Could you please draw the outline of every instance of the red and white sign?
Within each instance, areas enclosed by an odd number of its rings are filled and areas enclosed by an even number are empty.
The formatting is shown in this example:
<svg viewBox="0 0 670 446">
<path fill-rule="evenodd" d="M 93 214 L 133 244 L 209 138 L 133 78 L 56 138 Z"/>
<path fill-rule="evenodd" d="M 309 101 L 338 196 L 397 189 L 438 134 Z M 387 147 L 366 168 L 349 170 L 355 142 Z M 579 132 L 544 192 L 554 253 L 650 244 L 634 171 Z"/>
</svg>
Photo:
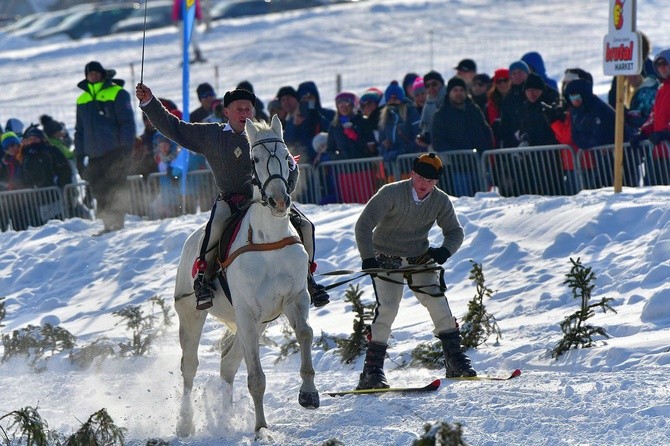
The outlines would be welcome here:
<svg viewBox="0 0 670 446">
<path fill-rule="evenodd" d="M 604 74 L 613 76 L 639 74 L 642 68 L 642 52 L 641 48 L 642 40 L 641 36 L 636 30 L 636 0 L 609 0 L 609 32 L 604 38 L 603 46 L 604 54 L 603 68 Z"/>
</svg>

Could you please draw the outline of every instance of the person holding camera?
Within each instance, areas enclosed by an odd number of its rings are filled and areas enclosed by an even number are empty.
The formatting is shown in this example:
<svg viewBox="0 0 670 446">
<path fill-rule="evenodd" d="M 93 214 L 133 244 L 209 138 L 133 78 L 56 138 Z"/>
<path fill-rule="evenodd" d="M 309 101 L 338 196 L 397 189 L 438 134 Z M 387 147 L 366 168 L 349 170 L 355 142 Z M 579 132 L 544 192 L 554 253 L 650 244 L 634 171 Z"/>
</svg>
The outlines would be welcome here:
<svg viewBox="0 0 670 446">
<path fill-rule="evenodd" d="M 287 99 L 291 97 L 295 97 L 298 102 L 297 107 L 292 108 L 291 114 L 287 116 L 284 138 L 287 145 L 293 149 L 294 153 L 300 154 L 302 163 L 307 163 L 312 164 L 316 158 L 316 153 L 312 145 L 313 138 L 320 132 L 328 132 L 331 122 L 335 115 L 335 111 L 330 109 L 325 108 L 321 105 L 320 96 L 317 86 L 313 81 L 305 81 L 300 84 L 294 96 L 290 94 Z"/>
<path fill-rule="evenodd" d="M 446 97 L 446 89 L 444 79 L 440 73 L 434 70 L 427 73 L 423 76 L 424 85 L 427 92 L 427 98 L 422 110 L 419 125 L 420 132 L 416 137 L 416 143 L 425 150 L 431 146 L 431 136 L 430 134 L 434 115 L 444 102 Z"/>
<path fill-rule="evenodd" d="M 394 79 L 384 92 L 385 104 L 381 112 L 379 124 L 380 154 L 386 161 L 394 161 L 399 155 L 424 151 L 422 147 L 416 143 L 415 138 L 419 130 L 419 115 L 414 106 L 406 100 L 403 88 Z"/>
<path fill-rule="evenodd" d="M 444 292 L 445 287 L 437 264 L 444 264 L 463 244 L 464 233 L 448 195 L 437 187 L 438 178 L 444 171 L 440 158 L 432 152 L 415 158 L 410 178 L 383 186 L 368 202 L 356 223 L 355 232 L 357 245 L 362 261 L 362 269 L 370 271 L 376 298 L 375 316 L 371 324 L 364 367 L 359 380 L 358 389 L 381 388 L 389 387 L 383 368 L 392 325 L 397 314 L 403 294 L 405 281 L 421 304 L 426 308 L 434 324 L 433 332 L 442 342 L 447 377 L 475 376 L 476 372 L 461 348 L 461 335 Z M 443 241 L 438 247 L 430 247 L 428 234 L 435 223 L 442 230 Z M 398 272 L 399 268 L 415 269 L 412 273 Z"/>
</svg>

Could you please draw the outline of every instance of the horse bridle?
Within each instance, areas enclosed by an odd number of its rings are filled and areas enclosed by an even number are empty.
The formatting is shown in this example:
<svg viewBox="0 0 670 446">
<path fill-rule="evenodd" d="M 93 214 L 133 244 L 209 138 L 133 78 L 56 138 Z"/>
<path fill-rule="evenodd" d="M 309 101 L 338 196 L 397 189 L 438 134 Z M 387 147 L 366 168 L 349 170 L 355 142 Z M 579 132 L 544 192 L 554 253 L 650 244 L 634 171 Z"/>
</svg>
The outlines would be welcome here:
<svg viewBox="0 0 670 446">
<path fill-rule="evenodd" d="M 256 161 L 252 159 L 252 161 L 254 176 L 252 183 L 258 186 L 260 191 L 262 200 L 261 202 L 264 206 L 268 205 L 267 195 L 265 189 L 269 182 L 275 179 L 280 179 L 286 187 L 287 191 L 289 190 L 289 186 L 288 182 L 283 175 L 283 165 L 282 161 L 276 154 L 277 149 L 279 144 L 285 145 L 284 140 L 277 138 L 267 138 L 255 142 L 251 147 L 252 149 L 260 144 L 269 153 L 269 157 L 266 164 L 266 170 L 270 175 L 262 185 L 260 182 L 256 167 Z M 272 159 L 277 159 L 280 169 L 280 174 L 270 174 L 270 167 L 269 165 Z M 265 144 L 274 143 L 274 147 L 271 149 Z"/>
</svg>

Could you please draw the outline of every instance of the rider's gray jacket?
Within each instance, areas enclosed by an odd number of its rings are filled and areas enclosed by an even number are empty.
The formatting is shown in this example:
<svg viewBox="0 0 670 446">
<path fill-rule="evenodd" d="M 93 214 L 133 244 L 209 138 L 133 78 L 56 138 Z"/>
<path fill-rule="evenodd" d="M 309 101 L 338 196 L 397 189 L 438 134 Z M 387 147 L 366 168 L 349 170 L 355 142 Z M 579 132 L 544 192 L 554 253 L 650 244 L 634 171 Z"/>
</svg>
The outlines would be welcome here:
<svg viewBox="0 0 670 446">
<path fill-rule="evenodd" d="M 241 194 L 246 197 L 252 198 L 252 185 L 250 181 L 252 169 L 249 144 L 245 135 L 229 131 L 224 131 L 224 124 L 218 123 L 191 123 L 183 121 L 170 113 L 159 101 L 153 98 L 141 108 L 158 131 L 179 145 L 204 156 L 212 169 L 217 187 L 222 197 Z"/>
</svg>

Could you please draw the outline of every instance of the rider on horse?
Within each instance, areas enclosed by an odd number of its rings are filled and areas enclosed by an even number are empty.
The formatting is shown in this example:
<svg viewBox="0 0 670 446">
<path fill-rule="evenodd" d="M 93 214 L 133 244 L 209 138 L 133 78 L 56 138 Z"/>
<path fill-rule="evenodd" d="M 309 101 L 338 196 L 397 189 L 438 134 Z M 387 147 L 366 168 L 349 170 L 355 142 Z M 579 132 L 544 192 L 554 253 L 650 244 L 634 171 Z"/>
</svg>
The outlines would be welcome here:
<svg viewBox="0 0 670 446">
<path fill-rule="evenodd" d="M 195 264 L 194 290 L 196 295 L 197 309 L 202 310 L 212 307 L 213 291 L 212 280 L 217 270 L 215 260 L 218 240 L 233 214 L 252 198 L 252 186 L 249 180 L 252 170 L 249 145 L 244 131 L 246 119 L 254 119 L 255 95 L 247 90 L 237 89 L 227 92 L 224 97 L 224 114 L 228 119 L 227 124 L 213 123 L 190 123 L 180 120 L 168 112 L 158 100 L 152 100 L 154 96 L 148 87 L 141 83 L 136 86 L 136 96 L 140 102 L 140 106 L 151 122 L 160 132 L 181 146 L 205 156 L 212 170 L 219 193 L 213 206 L 201 245 L 200 255 Z M 310 265 L 308 279 L 308 287 L 312 302 L 317 307 L 329 304 L 329 296 L 324 287 L 315 282 L 312 273 L 315 268 L 314 257 L 314 225 L 301 213 L 292 206 L 292 221 L 299 233 L 308 253 Z M 292 178 L 297 178 L 298 172 L 297 167 L 292 174 Z M 295 188 L 295 181 L 288 181 Z"/>
</svg>

